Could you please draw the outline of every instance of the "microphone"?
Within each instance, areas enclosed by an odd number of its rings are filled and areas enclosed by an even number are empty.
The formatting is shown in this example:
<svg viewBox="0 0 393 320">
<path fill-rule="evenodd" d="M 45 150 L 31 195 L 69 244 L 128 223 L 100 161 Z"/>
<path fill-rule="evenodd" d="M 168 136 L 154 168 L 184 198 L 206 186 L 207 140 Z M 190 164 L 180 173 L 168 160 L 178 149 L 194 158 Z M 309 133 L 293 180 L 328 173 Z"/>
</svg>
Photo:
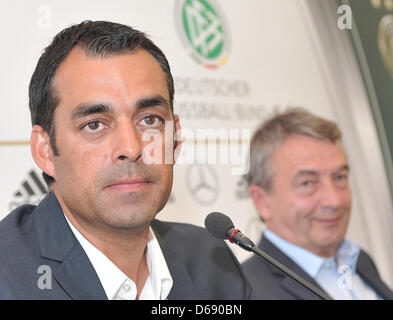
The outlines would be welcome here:
<svg viewBox="0 0 393 320">
<path fill-rule="evenodd" d="M 227 240 L 238 245 L 244 249 L 248 251 L 253 251 L 252 248 L 256 246 L 251 240 L 242 234 L 240 230 L 236 229 L 235 228 L 231 219 L 227 216 L 219 212 L 211 212 L 205 219 L 205 226 L 209 233 L 217 238 Z"/>
<path fill-rule="evenodd" d="M 248 251 L 253 252 L 294 280 L 315 294 L 323 300 L 332 300 L 332 298 L 324 292 L 309 282 L 304 279 L 269 255 L 257 247 L 255 245 L 249 238 L 242 234 L 240 230 L 236 229 L 231 219 L 222 213 L 218 212 L 212 212 L 205 217 L 205 226 L 208 232 L 215 237 L 223 240 L 227 240 L 238 245 L 242 248 Z"/>
</svg>

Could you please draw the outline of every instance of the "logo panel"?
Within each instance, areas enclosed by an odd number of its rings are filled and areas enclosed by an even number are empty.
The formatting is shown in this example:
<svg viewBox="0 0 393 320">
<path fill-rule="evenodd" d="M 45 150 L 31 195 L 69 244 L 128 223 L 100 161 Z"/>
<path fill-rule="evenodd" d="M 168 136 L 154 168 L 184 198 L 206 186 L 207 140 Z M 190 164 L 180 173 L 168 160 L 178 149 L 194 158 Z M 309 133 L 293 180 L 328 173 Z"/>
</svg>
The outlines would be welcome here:
<svg viewBox="0 0 393 320">
<path fill-rule="evenodd" d="M 190 193 L 196 202 L 202 205 L 210 205 L 214 203 L 217 199 L 219 194 L 219 187 L 218 178 L 215 172 L 212 168 L 208 166 L 196 165 L 192 165 L 187 168 L 186 175 L 186 184 Z"/>
<path fill-rule="evenodd" d="M 38 173 L 35 169 L 31 169 L 28 173 L 25 179 L 21 183 L 20 188 L 14 192 L 14 197 L 9 205 L 9 209 L 13 210 L 18 207 L 25 204 L 37 205 L 48 192 L 46 185 L 40 173 Z"/>
<path fill-rule="evenodd" d="M 175 18 L 177 22 L 177 30 L 184 46 L 194 60 L 200 64 L 207 68 L 217 68 L 224 65 L 227 61 L 230 43 L 229 30 L 223 13 L 216 0 L 177 0 L 175 12 Z"/>
<path fill-rule="evenodd" d="M 393 79 L 393 15 L 388 14 L 384 16 L 381 20 L 378 29 L 378 44 L 380 53 L 385 66 L 390 73 L 390 74 Z"/>
</svg>

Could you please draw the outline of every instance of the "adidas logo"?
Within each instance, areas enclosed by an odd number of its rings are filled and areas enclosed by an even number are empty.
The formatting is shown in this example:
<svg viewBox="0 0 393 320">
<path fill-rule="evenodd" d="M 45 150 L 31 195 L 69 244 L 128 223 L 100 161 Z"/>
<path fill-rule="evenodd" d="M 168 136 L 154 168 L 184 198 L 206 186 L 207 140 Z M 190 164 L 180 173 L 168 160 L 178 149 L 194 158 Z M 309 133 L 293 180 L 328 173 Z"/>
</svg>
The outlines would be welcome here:
<svg viewBox="0 0 393 320">
<path fill-rule="evenodd" d="M 14 193 L 14 197 L 13 201 L 9 205 L 9 209 L 12 210 L 24 204 L 30 204 L 37 205 L 48 192 L 46 185 L 40 173 L 38 173 L 33 169 L 28 172 L 27 179 L 23 181 L 20 188 Z"/>
</svg>

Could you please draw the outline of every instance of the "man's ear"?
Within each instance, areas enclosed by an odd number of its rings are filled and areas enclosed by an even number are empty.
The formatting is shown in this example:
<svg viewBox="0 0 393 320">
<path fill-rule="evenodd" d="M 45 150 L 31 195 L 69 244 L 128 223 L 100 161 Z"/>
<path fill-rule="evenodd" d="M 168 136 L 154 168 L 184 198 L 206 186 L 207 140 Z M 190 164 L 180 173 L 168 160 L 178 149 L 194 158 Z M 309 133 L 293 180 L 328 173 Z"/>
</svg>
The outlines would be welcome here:
<svg viewBox="0 0 393 320">
<path fill-rule="evenodd" d="M 257 185 L 251 185 L 248 190 L 249 192 L 250 197 L 252 200 L 259 214 L 264 222 L 268 222 L 269 221 L 271 216 L 271 212 L 269 202 L 269 195 L 266 190 L 265 190 L 261 187 Z"/>
<path fill-rule="evenodd" d="M 176 162 L 181 150 L 182 141 L 181 140 L 181 127 L 179 117 L 176 115 L 174 115 L 175 126 L 174 141 L 174 163 L 176 163 Z"/>
<path fill-rule="evenodd" d="M 53 152 L 51 147 L 50 138 L 48 134 L 42 127 L 38 125 L 34 125 L 32 131 L 30 141 L 31 154 L 38 167 L 44 172 L 50 176 L 55 177 L 55 173 L 53 161 Z"/>
</svg>

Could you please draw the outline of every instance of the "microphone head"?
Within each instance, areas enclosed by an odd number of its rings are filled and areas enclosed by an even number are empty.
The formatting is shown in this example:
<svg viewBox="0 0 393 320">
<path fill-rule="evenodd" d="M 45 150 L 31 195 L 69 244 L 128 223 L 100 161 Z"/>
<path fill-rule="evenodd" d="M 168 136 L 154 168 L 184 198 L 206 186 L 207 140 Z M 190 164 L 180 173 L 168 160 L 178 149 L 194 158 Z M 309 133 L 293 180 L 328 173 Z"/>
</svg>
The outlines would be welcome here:
<svg viewBox="0 0 393 320">
<path fill-rule="evenodd" d="M 224 240 L 228 239 L 228 230 L 235 227 L 234 226 L 232 220 L 227 216 L 222 213 L 217 212 L 213 212 L 209 214 L 208 214 L 205 219 L 205 226 L 209 233 L 215 237 L 220 239 L 224 239 Z"/>
</svg>

